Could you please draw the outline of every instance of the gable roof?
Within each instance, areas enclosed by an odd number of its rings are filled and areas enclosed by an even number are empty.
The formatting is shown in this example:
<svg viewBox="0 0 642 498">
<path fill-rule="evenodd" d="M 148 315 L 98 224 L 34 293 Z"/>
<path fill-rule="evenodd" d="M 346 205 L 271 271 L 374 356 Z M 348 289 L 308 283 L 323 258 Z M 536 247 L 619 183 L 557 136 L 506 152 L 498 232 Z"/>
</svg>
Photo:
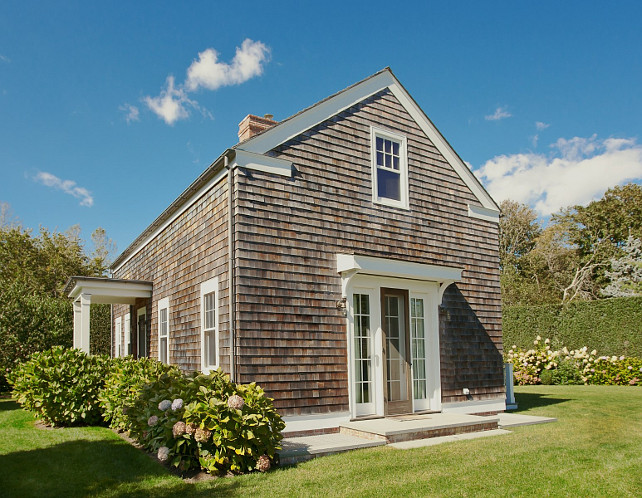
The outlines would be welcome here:
<svg viewBox="0 0 642 498">
<path fill-rule="evenodd" d="M 116 270 L 183 212 L 212 186 L 222 178 L 223 170 L 226 165 L 225 160 L 240 155 L 241 151 L 257 155 L 262 155 L 281 144 L 382 90 L 388 88 L 428 137 L 479 201 L 481 207 L 469 206 L 469 214 L 496 222 L 500 209 L 484 187 L 394 75 L 388 66 L 378 72 L 336 93 L 289 117 L 270 128 L 226 150 L 188 187 L 115 259 L 110 268 Z"/>
<path fill-rule="evenodd" d="M 499 207 L 476 177 L 394 75 L 388 66 L 373 75 L 321 101 L 280 122 L 280 123 L 237 145 L 233 148 L 255 153 L 263 154 L 285 142 L 385 88 L 388 88 L 469 188 L 484 208 L 499 213 Z"/>
</svg>

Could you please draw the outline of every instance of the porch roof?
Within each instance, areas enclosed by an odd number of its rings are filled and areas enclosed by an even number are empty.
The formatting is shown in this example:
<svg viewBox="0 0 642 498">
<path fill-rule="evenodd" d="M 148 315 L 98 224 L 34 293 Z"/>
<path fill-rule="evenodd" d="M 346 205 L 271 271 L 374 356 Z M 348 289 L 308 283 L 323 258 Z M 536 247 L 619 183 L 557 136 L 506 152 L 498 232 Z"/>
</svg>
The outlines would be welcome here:
<svg viewBox="0 0 642 498">
<path fill-rule="evenodd" d="M 71 276 L 65 286 L 64 292 L 75 301 L 82 294 L 91 296 L 91 303 L 102 304 L 135 304 L 136 298 L 151 298 L 152 294 L 153 286 L 152 282 L 138 280 L 116 279 L 100 277 Z"/>
</svg>

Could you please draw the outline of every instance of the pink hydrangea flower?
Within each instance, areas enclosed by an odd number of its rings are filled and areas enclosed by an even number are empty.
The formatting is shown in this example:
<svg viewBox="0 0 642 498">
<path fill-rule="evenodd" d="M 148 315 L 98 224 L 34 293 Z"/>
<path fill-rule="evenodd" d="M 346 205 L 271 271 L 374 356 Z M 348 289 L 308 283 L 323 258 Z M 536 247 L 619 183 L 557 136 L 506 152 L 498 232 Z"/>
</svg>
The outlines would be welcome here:
<svg viewBox="0 0 642 498">
<path fill-rule="evenodd" d="M 186 425 L 183 421 L 179 421 L 174 424 L 172 430 L 174 438 L 180 437 L 181 436 L 186 433 Z"/>
<path fill-rule="evenodd" d="M 158 422 L 158 417 L 154 415 L 148 418 L 148 426 L 152 427 L 156 425 Z"/>
<path fill-rule="evenodd" d="M 194 437 L 196 441 L 201 443 L 205 443 L 209 440 L 211 433 L 209 430 L 200 427 L 196 429 Z"/>
<path fill-rule="evenodd" d="M 227 403 L 229 408 L 232 409 L 240 410 L 242 409 L 244 405 L 244 401 L 242 397 L 238 395 L 234 394 L 228 398 L 228 402 Z"/>
<path fill-rule="evenodd" d="M 195 433 L 198 427 L 196 424 L 190 423 L 186 425 L 186 433 L 189 435 L 193 436 Z"/>
<path fill-rule="evenodd" d="M 270 460 L 268 456 L 264 454 L 260 456 L 257 462 L 256 468 L 261 472 L 265 472 L 270 469 L 271 465 Z"/>
</svg>

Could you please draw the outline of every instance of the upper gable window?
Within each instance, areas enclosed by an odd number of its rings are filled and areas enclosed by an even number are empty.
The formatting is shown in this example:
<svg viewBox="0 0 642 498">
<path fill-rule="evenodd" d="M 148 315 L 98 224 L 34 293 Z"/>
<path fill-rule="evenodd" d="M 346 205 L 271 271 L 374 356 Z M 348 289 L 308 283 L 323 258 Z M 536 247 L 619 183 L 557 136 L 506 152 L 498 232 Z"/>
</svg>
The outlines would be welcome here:
<svg viewBox="0 0 642 498">
<path fill-rule="evenodd" d="M 372 127 L 371 132 L 373 202 L 390 206 L 408 209 L 408 181 L 407 158 L 407 142 L 405 136 Z"/>
</svg>

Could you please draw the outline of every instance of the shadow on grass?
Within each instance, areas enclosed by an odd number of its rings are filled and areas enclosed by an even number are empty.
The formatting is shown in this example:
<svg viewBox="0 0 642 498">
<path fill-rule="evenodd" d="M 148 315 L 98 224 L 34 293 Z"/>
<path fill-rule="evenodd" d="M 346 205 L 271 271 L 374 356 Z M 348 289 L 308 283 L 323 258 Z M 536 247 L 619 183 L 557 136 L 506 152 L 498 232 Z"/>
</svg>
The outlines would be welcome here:
<svg viewBox="0 0 642 498">
<path fill-rule="evenodd" d="M 518 407 L 515 411 L 516 413 L 533 408 L 543 407 L 563 403 L 571 400 L 571 398 L 557 398 L 547 394 L 515 392 L 515 397 Z"/>
<path fill-rule="evenodd" d="M 21 407 L 15 400 L 7 398 L 3 399 L 0 399 L 0 412 L 5 412 L 21 409 Z"/>
<path fill-rule="evenodd" d="M 55 496 L 121 495 L 134 496 L 211 496 L 215 488 L 216 493 L 232 495 L 239 484 L 232 479 L 223 479 L 210 481 L 214 486 L 197 487 L 172 475 L 162 466 L 137 449 L 121 441 L 98 441 L 76 440 L 38 449 L 14 452 L 0 456 L 0 495 L 4 497 Z"/>
</svg>

